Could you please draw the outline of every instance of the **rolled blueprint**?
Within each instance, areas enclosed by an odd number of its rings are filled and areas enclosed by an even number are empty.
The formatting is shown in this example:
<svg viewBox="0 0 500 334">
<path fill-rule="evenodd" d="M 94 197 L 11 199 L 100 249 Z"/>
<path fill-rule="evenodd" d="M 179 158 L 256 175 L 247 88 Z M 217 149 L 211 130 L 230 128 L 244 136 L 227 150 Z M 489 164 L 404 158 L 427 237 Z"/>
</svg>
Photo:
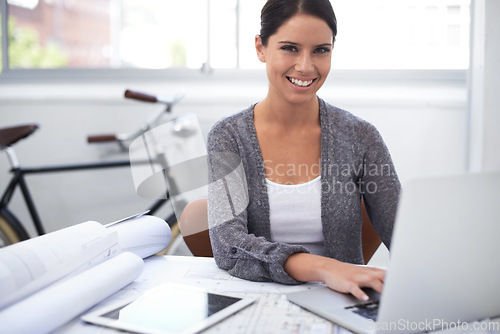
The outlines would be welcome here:
<svg viewBox="0 0 500 334">
<path fill-rule="evenodd" d="M 125 252 L 110 259 L 90 269 L 59 283 L 50 286 L 24 299 L 0 312 L 0 328 L 3 333 L 46 333 L 54 330 L 118 291 L 136 279 L 141 274 L 144 264 L 142 259 L 138 256 L 129 252 Z"/>
</svg>

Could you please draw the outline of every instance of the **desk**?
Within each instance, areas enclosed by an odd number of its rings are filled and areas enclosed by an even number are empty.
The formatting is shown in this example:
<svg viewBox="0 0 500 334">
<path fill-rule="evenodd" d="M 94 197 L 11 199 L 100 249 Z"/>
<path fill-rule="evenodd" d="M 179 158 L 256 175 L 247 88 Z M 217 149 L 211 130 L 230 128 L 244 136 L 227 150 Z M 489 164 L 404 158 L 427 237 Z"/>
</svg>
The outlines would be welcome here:
<svg viewBox="0 0 500 334">
<path fill-rule="evenodd" d="M 350 332 L 287 301 L 284 293 L 311 288 L 318 285 L 309 283 L 295 286 L 290 286 L 274 283 L 253 282 L 239 279 L 229 275 L 226 271 L 219 269 L 212 258 L 203 258 L 188 256 L 165 256 L 153 256 L 146 259 L 143 273 L 138 279 L 110 297 L 95 306 L 93 310 L 118 301 L 138 296 L 146 290 L 166 282 L 178 283 L 193 286 L 202 287 L 221 292 L 229 292 L 243 296 L 249 295 L 258 297 L 258 301 L 245 309 L 202 332 L 228 334 L 249 333 L 262 334 L 266 333 L 279 334 L 287 334 L 292 333 L 309 334 L 335 333 L 341 334 Z M 60 328 L 53 333 L 60 334 L 102 334 L 121 333 L 114 330 L 84 323 L 78 317 Z"/>
<path fill-rule="evenodd" d="M 215 263 L 213 258 L 204 258 L 188 256 L 153 256 L 146 259 L 143 273 L 138 279 L 109 298 L 95 306 L 92 310 L 105 306 L 118 301 L 138 296 L 146 290 L 166 282 L 170 282 L 202 287 L 221 292 L 229 292 L 243 296 L 248 295 L 260 297 L 257 302 L 203 332 L 204 333 L 229 333 L 233 334 L 242 333 L 254 333 L 258 334 L 267 333 L 279 334 L 300 333 L 306 334 L 311 333 L 317 334 L 324 333 L 350 333 L 326 320 L 296 306 L 287 301 L 283 293 L 314 287 L 315 284 L 306 284 L 295 286 L 289 286 L 275 283 L 253 282 L 239 279 L 229 275 L 226 271 L 218 268 Z M 93 334 L 120 333 L 114 330 L 84 323 L 77 318 L 55 331 L 55 333 Z"/>
</svg>

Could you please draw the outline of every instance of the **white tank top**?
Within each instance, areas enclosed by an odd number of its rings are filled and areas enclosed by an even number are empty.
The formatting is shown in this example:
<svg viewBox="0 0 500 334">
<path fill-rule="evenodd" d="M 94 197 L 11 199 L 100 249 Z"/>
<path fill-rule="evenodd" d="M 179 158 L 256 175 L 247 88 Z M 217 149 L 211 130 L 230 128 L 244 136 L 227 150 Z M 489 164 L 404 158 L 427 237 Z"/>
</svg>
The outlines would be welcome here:
<svg viewBox="0 0 500 334">
<path fill-rule="evenodd" d="M 303 245 L 307 249 L 313 254 L 321 255 L 325 255 L 324 239 L 322 231 L 321 214 L 321 179 L 319 175 L 318 177 L 305 183 L 290 185 L 279 184 L 266 179 L 269 198 L 271 235 L 272 241 Z"/>
</svg>

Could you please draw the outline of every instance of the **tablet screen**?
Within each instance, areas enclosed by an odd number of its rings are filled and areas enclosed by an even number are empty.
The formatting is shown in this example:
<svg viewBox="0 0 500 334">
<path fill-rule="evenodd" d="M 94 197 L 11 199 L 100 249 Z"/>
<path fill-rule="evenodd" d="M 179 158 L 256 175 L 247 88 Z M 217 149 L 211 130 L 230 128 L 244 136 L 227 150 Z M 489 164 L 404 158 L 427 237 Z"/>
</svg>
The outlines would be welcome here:
<svg viewBox="0 0 500 334">
<path fill-rule="evenodd" d="M 132 302 L 110 310 L 104 310 L 100 313 L 83 317 L 83 320 L 112 327 L 135 331 L 157 333 L 162 332 L 166 333 L 193 332 L 206 327 L 251 303 L 241 303 L 242 299 L 211 292 L 200 289 L 175 285 L 165 285 L 147 292 Z M 96 317 L 102 321 L 96 322 Z"/>
</svg>

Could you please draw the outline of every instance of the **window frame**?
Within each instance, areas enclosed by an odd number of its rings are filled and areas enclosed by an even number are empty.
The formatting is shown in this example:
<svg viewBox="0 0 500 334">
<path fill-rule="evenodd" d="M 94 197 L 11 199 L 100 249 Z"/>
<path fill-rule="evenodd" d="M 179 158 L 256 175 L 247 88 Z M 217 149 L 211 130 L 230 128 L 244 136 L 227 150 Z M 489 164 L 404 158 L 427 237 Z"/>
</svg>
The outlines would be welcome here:
<svg viewBox="0 0 500 334">
<path fill-rule="evenodd" d="M 0 0 L 0 11 L 1 25 L 0 29 L 1 39 L 1 50 L 0 50 L 2 58 L 2 69 L 0 73 L 0 79 L 4 73 L 9 71 L 8 64 L 8 36 L 7 32 L 8 22 L 8 15 L 7 0 Z"/>
</svg>

